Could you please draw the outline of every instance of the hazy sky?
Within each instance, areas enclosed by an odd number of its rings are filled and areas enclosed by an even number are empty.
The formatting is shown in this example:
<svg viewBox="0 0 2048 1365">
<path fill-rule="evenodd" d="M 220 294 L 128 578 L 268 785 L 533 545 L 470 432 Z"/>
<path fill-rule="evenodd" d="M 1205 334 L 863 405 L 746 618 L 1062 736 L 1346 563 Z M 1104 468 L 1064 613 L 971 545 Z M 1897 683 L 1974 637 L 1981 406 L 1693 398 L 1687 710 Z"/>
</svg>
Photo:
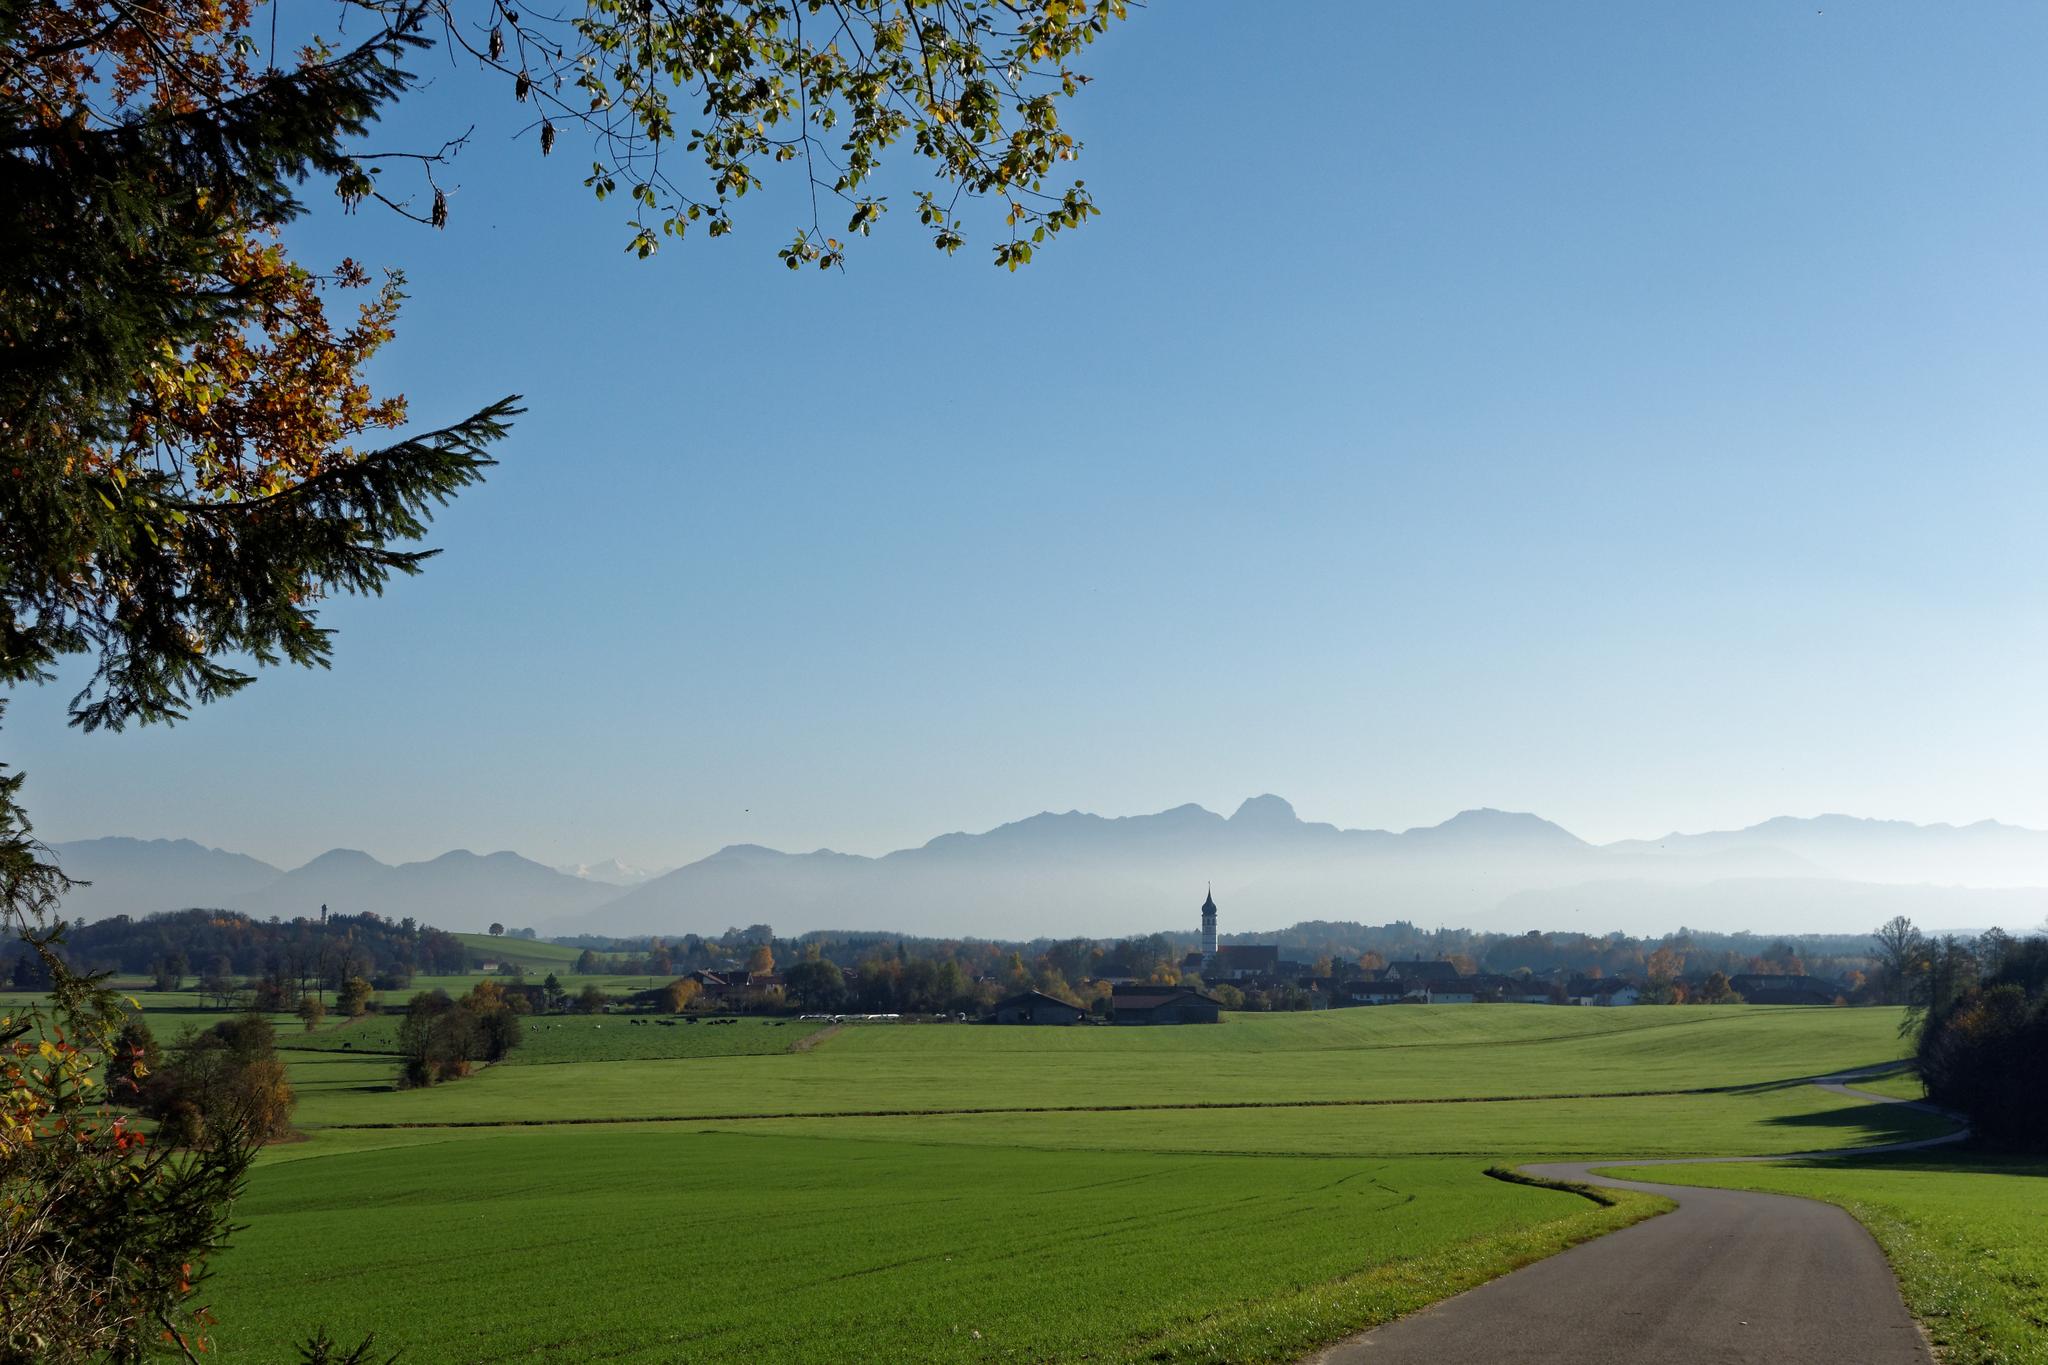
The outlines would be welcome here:
<svg viewBox="0 0 2048 1365">
<path fill-rule="evenodd" d="M 504 93 L 445 67 L 389 139 L 427 144 L 475 122 L 445 233 L 326 211 L 296 239 L 305 257 L 403 265 L 414 296 L 380 372 L 424 420 L 456 417 L 510 390 L 531 404 L 491 481 L 444 514 L 427 576 L 325 614 L 342 633 L 331 673 L 280 673 L 175 729 L 87 736 L 62 729 L 62 685 L 18 696 L 4 736 L 45 837 L 187 836 L 291 864 L 338 843 L 399 860 L 458 846 L 671 864 L 735 841 L 874 852 L 1051 808 L 1127 813 L 1278 791 L 1311 819 L 1402 828 L 1481 804 L 1536 811 L 1596 840 L 1823 812 L 2048 825 L 2044 508 L 2048 501 L 2048 197 L 2041 84 L 2048 11 L 2037 4 L 1312 4 L 1273 8 L 1173 1 L 1140 13 L 1089 56 L 1081 170 L 1106 213 L 1014 277 L 986 265 L 984 234 L 951 261 L 926 246 L 907 195 L 841 276 L 788 275 L 771 254 L 805 216 L 787 192 L 744 201 L 736 235 L 628 259 L 620 206 L 589 201 L 573 134 L 541 163 Z"/>
</svg>

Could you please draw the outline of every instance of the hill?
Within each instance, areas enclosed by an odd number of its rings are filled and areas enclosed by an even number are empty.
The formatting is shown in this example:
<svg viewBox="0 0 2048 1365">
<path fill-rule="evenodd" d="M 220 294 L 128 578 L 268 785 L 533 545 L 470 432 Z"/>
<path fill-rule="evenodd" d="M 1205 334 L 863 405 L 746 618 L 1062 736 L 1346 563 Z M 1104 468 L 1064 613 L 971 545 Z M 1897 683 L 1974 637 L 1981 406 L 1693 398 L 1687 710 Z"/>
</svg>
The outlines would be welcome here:
<svg viewBox="0 0 2048 1365">
<path fill-rule="evenodd" d="M 567 972 L 580 954 L 580 949 L 550 942 L 524 939 L 508 935 L 496 936 L 485 933 L 461 932 L 453 936 L 465 945 L 477 961 L 513 962 L 529 972 Z"/>
</svg>

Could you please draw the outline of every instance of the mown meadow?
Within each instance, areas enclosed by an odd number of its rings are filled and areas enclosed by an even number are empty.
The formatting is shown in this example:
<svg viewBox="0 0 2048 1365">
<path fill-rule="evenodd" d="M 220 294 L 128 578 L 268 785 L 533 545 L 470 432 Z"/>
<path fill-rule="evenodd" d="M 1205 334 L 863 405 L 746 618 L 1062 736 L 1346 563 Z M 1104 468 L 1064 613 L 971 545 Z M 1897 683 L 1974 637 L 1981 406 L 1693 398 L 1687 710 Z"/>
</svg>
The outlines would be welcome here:
<svg viewBox="0 0 2048 1365">
<path fill-rule="evenodd" d="M 529 1021 L 528 1048 L 468 1079 L 415 1092 L 391 1089 L 392 1058 L 366 1050 L 386 1021 L 370 1020 L 288 1041 L 303 1139 L 267 1150 L 236 1213 L 244 1227 L 211 1284 L 222 1361 L 273 1361 L 317 1325 L 351 1339 L 369 1330 L 411 1360 L 830 1361 L 1291 1361 L 1332 1340 L 1658 1210 L 1642 1196 L 1613 1205 L 1488 1177 L 1489 1166 L 1542 1157 L 1735 1154 L 1875 1143 L 1937 1132 L 1936 1119 L 1819 1090 L 1804 1078 L 1899 1056 L 1893 1010 L 1443 1007 L 1230 1016 L 1218 1027 L 1011 1029 L 952 1024 L 861 1024 L 819 1033 L 768 1024 L 629 1025 L 617 1016 L 575 1020 L 553 1057 L 554 1019 Z M 656 1056 L 632 1050 L 686 1037 L 699 1052 Z"/>
<path fill-rule="evenodd" d="M 522 1022 L 522 1039 L 514 1055 L 518 1065 L 772 1054 L 786 1052 L 799 1040 L 826 1027 L 815 1020 L 748 1017 L 714 1018 L 564 1014 L 525 1018 Z M 309 1033 L 280 1033 L 280 1046 L 291 1051 L 342 1051 L 358 1053 L 397 1053 L 400 1014 L 384 1014 L 361 1019 L 342 1027 L 324 1027 Z"/>
<path fill-rule="evenodd" d="M 954 1024 L 864 1024 L 846 1027 L 823 1046 L 795 1055 L 709 1055 L 690 1067 L 619 1057 L 581 1070 L 572 1083 L 519 1059 L 454 1086 L 389 1095 L 374 1105 L 301 1104 L 302 1124 L 491 1122 L 509 1117 L 629 1120 L 772 1114 L 844 1114 L 1292 1103 L 1312 1104 L 1677 1092 L 1790 1080 L 1898 1056 L 1895 1011 L 1710 1008 L 1603 1010 L 1534 1006 L 1448 1007 L 1237 1016 L 1213 1028 L 1138 1030 L 1106 1028 L 1006 1029 Z M 735 1041 L 741 1030 L 698 1024 Z"/>
</svg>

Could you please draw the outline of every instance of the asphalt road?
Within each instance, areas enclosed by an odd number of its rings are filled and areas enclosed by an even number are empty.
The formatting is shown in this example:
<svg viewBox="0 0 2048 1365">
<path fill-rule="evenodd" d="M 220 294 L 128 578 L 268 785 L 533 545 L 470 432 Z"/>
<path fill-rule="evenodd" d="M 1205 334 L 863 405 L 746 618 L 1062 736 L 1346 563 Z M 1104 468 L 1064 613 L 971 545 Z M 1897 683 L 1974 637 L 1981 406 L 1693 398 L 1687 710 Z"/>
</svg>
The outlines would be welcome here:
<svg viewBox="0 0 2048 1365">
<path fill-rule="evenodd" d="M 1893 1275 L 1874 1240 L 1851 1216 L 1832 1205 L 1778 1195 L 1669 1185 L 1589 1175 L 1590 1168 L 1680 1163 L 1607 1161 L 1527 1165 L 1529 1173 L 1580 1183 L 1653 1192 L 1679 1202 L 1676 1210 L 1567 1251 L 1331 1348 L 1314 1359 L 1320 1365 L 1393 1365 L 1512 1361 L 1520 1365 L 1629 1365 L 1664 1360 L 1710 1365 L 1932 1365 L 1933 1357 L 1902 1301 Z M 1848 1087 L 1838 1079 L 1822 1085 L 1864 1099 L 1901 1102 Z M 1902 1150 L 1958 1140 L 1961 1135 L 1861 1151 Z"/>
</svg>

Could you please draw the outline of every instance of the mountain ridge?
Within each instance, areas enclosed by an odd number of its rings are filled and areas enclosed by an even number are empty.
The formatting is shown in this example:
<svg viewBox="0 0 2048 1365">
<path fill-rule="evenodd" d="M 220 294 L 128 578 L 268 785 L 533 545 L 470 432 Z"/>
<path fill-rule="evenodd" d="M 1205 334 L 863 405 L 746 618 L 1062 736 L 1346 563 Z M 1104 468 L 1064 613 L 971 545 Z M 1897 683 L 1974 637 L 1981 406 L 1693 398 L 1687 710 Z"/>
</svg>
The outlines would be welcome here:
<svg viewBox="0 0 2048 1365">
<path fill-rule="evenodd" d="M 548 931 L 617 934 L 716 932 L 732 924 L 769 922 L 786 931 L 879 922 L 917 933 L 1099 934 L 1181 918 L 1187 886 L 1212 880 L 1244 916 L 1374 916 L 1484 923 L 1577 898 L 1580 912 L 1617 916 L 1662 904 L 1701 914 L 1704 902 L 1774 914 L 1873 903 L 1923 903 L 1949 914 L 1976 900 L 2010 914 L 2048 881 L 2048 833 L 1990 821 L 1927 825 L 1840 815 L 1775 817 L 1744 828 L 1593 844 L 1537 814 L 1476 806 L 1438 823 L 1395 832 L 1304 821 L 1286 799 L 1265 792 L 1246 799 L 1227 817 L 1194 803 L 1127 816 L 1044 811 L 976 833 L 955 831 L 875 856 L 820 849 L 799 853 L 735 843 L 686 865 L 624 883 L 539 863 L 507 849 L 481 855 L 461 848 L 419 861 L 387 865 L 362 849 L 332 848 L 292 870 L 189 840 L 92 839 L 55 846 L 68 871 L 95 882 L 65 900 L 70 914 L 140 913 L 198 905 L 281 917 L 315 913 L 321 904 L 473 930 L 493 921 Z M 1922 892 L 1877 898 L 1840 891 L 1841 886 L 1922 887 Z M 611 859 L 613 876 L 638 873 Z"/>
</svg>

